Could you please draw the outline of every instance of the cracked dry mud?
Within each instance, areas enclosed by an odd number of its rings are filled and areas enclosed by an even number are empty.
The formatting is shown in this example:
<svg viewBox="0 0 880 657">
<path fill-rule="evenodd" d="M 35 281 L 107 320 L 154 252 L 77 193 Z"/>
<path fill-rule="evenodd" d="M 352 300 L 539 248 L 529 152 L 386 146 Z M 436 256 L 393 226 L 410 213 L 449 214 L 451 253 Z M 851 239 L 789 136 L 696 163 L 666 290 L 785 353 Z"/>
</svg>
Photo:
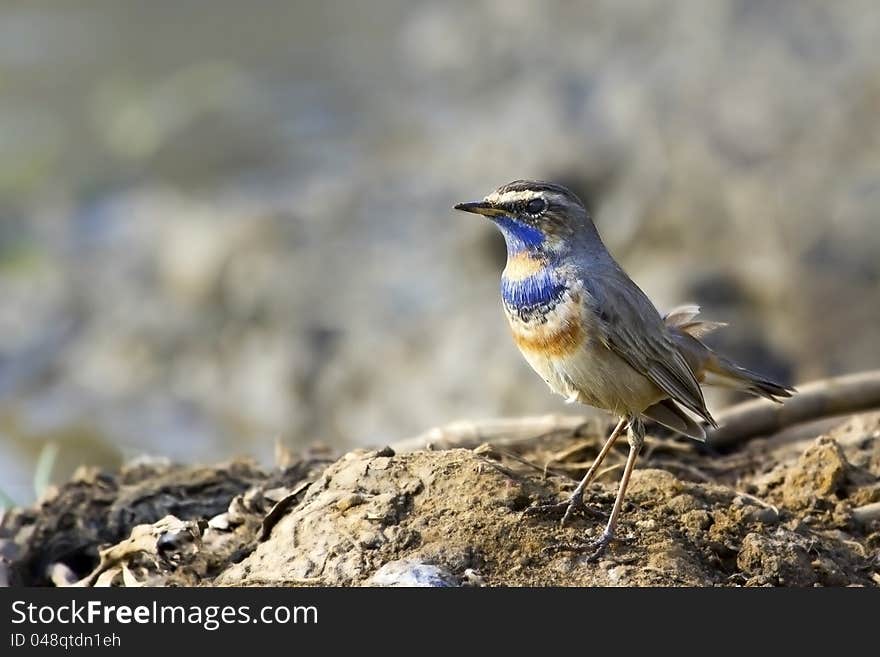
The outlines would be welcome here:
<svg viewBox="0 0 880 657">
<path fill-rule="evenodd" d="M 617 540 L 597 564 L 586 563 L 582 555 L 545 552 L 546 547 L 598 534 L 612 503 L 622 452 L 612 452 L 609 470 L 589 489 L 588 502 L 595 513 L 582 514 L 563 529 L 556 519 L 526 516 L 522 511 L 537 502 L 564 498 L 602 440 L 597 430 L 546 436 L 511 449 L 491 447 L 396 454 L 389 450 L 349 452 L 337 461 L 307 460 L 269 475 L 241 465 L 213 470 L 219 482 L 236 475 L 235 492 L 216 484 L 181 489 L 178 493 L 197 497 L 213 490 L 214 509 L 192 502 L 172 509 L 159 505 L 138 521 L 155 523 L 170 512 L 197 515 L 179 519 L 200 522 L 201 535 L 194 545 L 190 539 L 195 524 L 188 524 L 184 550 L 165 534 L 164 548 L 127 555 L 117 548 L 113 564 L 106 557 L 97 574 L 97 541 L 119 541 L 126 537 L 100 537 L 101 511 L 65 508 L 66 503 L 89 506 L 82 482 L 65 486 L 41 508 L 15 512 L 3 522 L 7 559 L 9 571 L 23 583 L 59 583 L 59 563 L 68 570 L 67 582 L 91 575 L 87 583 L 241 585 L 423 585 L 812 586 L 880 585 L 880 477 L 880 414 L 866 414 L 824 423 L 821 435 L 809 427 L 752 442 L 726 454 L 714 454 L 692 443 L 651 438 L 631 482 Z M 72 512 L 90 518 L 90 542 L 76 554 L 49 554 L 34 537 L 46 535 L 56 520 Z M 185 467 L 149 474 L 136 484 L 146 495 L 154 479 L 164 481 L 163 500 L 173 495 L 168 478 L 193 476 Z M 104 476 L 102 491 L 132 499 L 120 477 Z M 555 455 L 562 457 L 543 476 L 541 469 Z M 67 534 L 82 531 L 74 522 Z"/>
</svg>

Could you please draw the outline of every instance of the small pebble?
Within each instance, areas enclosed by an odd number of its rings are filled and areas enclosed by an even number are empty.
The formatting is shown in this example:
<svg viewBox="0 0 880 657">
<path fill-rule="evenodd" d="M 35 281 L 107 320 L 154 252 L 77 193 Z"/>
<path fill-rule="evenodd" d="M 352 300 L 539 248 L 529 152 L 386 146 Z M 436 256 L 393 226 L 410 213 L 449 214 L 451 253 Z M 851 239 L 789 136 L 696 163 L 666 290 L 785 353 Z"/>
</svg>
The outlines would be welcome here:
<svg viewBox="0 0 880 657">
<path fill-rule="evenodd" d="M 223 531 L 227 531 L 230 527 L 228 513 L 224 512 L 213 517 L 208 521 L 208 527 L 216 530 Z"/>
<path fill-rule="evenodd" d="M 464 571 L 464 577 L 463 586 L 485 587 L 487 585 L 484 578 L 476 571 L 473 569 L 469 568 Z"/>
<path fill-rule="evenodd" d="M 359 505 L 364 502 L 364 498 L 360 495 L 355 493 L 342 498 L 335 503 L 336 509 L 342 512 Z"/>
</svg>

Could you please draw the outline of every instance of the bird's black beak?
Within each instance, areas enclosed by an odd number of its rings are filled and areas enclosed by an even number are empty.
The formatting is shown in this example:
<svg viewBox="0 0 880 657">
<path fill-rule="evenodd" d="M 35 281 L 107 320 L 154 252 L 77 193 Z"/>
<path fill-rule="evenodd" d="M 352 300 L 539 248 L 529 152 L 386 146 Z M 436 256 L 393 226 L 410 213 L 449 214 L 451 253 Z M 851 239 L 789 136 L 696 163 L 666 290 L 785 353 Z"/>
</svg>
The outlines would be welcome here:
<svg viewBox="0 0 880 657">
<path fill-rule="evenodd" d="M 455 204 L 454 209 L 462 211 L 491 217 L 506 214 L 505 210 L 485 201 L 481 201 L 477 202 L 472 202 Z"/>
</svg>

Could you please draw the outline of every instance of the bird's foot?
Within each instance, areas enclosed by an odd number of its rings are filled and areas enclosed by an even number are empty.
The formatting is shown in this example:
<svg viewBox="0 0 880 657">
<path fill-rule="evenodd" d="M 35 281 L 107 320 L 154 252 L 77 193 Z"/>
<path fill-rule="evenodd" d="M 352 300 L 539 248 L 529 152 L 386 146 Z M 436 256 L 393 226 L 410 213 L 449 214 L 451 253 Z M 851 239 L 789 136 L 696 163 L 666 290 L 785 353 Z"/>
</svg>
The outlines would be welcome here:
<svg viewBox="0 0 880 657">
<path fill-rule="evenodd" d="M 547 502 L 535 504 L 524 511 L 524 514 L 528 516 L 539 516 L 560 517 L 560 526 L 564 526 L 575 513 L 601 518 L 605 516 L 599 511 L 584 504 L 582 492 L 576 491 L 566 501 L 560 502 Z"/>
<path fill-rule="evenodd" d="M 608 546 L 615 538 L 613 533 L 606 530 L 597 539 L 591 540 L 562 543 L 545 547 L 542 552 L 550 555 L 562 552 L 570 552 L 589 553 L 585 560 L 587 562 L 592 563 L 598 560 L 606 550 Z"/>
</svg>

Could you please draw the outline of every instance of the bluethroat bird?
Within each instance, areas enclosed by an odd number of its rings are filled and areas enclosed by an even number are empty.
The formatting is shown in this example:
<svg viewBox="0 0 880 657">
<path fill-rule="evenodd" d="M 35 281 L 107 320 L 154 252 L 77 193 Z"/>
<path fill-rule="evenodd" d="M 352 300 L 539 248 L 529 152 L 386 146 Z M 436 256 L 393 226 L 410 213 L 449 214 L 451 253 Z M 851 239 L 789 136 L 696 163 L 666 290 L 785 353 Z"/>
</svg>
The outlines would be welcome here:
<svg viewBox="0 0 880 657">
<path fill-rule="evenodd" d="M 629 451 L 611 514 L 600 537 L 596 541 L 558 547 L 590 550 L 590 561 L 598 558 L 613 539 L 627 486 L 644 440 L 646 418 L 694 439 L 705 440 L 705 429 L 685 411 L 693 413 L 711 427 L 718 427 L 706 406 L 700 383 L 726 386 L 779 402 L 795 390 L 737 365 L 706 346 L 700 338 L 721 324 L 699 320 L 697 306 L 683 306 L 663 316 L 608 252 L 586 208 L 576 195 L 561 185 L 522 179 L 502 186 L 480 201 L 457 204 L 454 209 L 486 216 L 501 230 L 507 246 L 507 262 L 500 281 L 503 305 L 515 342 L 528 362 L 553 391 L 573 401 L 609 411 L 620 420 L 569 499 L 561 505 L 548 505 L 563 513 L 562 525 L 583 502 L 584 492 L 613 445 L 626 427 Z"/>
</svg>

